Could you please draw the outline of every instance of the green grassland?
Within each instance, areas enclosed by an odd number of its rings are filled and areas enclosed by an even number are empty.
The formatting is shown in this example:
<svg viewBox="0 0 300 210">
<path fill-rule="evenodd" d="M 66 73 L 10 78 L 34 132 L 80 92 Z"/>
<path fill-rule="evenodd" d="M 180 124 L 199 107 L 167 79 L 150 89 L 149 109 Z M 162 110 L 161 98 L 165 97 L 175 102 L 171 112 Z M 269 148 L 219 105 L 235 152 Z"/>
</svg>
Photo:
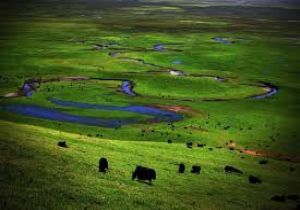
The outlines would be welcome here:
<svg viewBox="0 0 300 210">
<path fill-rule="evenodd" d="M 29 79 L 44 79 L 73 76 L 84 76 L 94 79 L 81 81 L 66 81 L 42 83 L 31 97 L 20 97 L 0 100 L 1 190 L 1 209 L 105 209 L 295 209 L 296 202 L 279 203 L 271 200 L 274 194 L 300 194 L 299 170 L 300 134 L 298 127 L 300 106 L 299 95 L 300 41 L 298 8 L 280 3 L 267 7 L 267 3 L 257 2 L 252 5 L 236 6 L 230 1 L 191 1 L 187 3 L 180 1 L 102 1 L 91 3 L 79 1 L 35 1 L 0 4 L 0 95 L 17 91 Z M 179 106 L 187 108 L 190 112 L 182 112 L 184 119 L 171 125 L 165 122 L 125 125 L 116 129 L 46 120 L 6 112 L 2 107 L 11 104 L 31 104 L 54 108 L 67 113 L 85 116 L 108 118 L 133 118 L 145 121 L 149 116 L 129 112 L 83 109 L 53 105 L 48 98 L 87 103 L 118 106 L 138 105 L 147 106 Z M 137 164 L 156 168 L 157 179 L 152 186 L 130 180 L 132 172 Z M 291 157 L 296 161 L 285 161 L 270 157 L 253 157 L 227 148 L 225 144 L 231 140 L 235 141 L 238 147 Z M 264 93 L 262 82 L 273 84 L 279 88 L 278 93 L 271 97 L 259 100 L 248 97 Z M 199 176 L 188 173 L 182 175 L 176 174 L 179 162 L 184 162 L 189 169 L 193 164 L 200 164 L 203 170 Z M 133 81 L 137 96 L 128 96 L 120 91 L 121 79 Z M 106 155 L 111 166 L 108 174 L 98 174 L 97 169 L 98 158 Z M 242 170 L 244 175 L 228 175 L 223 172 L 224 165 L 233 165 Z M 249 175 L 259 176 L 264 182 L 260 185 L 250 185 L 247 180 Z M 203 148 L 186 149 L 185 142 L 208 144 Z M 217 43 L 212 37 L 224 37 L 234 42 L 231 44 Z M 66 140 L 71 148 L 65 149 L 55 146 L 60 139 Z M 184 76 L 169 75 L 169 69 L 184 71 Z M 152 50 L 155 44 L 165 44 L 165 49 L 161 51 Z M 257 164 L 263 158 L 270 162 L 266 165 Z M 226 78 L 222 82 L 215 80 L 216 76 Z M 173 144 L 166 144 L 170 138 Z M 294 172 L 289 171 L 290 166 L 294 168 Z"/>
<path fill-rule="evenodd" d="M 296 165 L 291 163 L 287 164 L 281 161 L 273 161 L 267 166 L 258 165 L 258 158 L 247 157 L 241 161 L 240 156 L 221 148 L 213 152 L 203 148 L 189 150 L 183 145 L 152 142 L 133 142 L 103 139 L 101 140 L 68 133 L 60 133 L 55 130 L 20 124 L 9 123 L 1 121 L 5 138 L 1 137 L 1 146 L 6 149 L 0 154 L 3 161 L 3 167 L 6 172 L 3 177 L 6 181 L 2 186 L 5 190 L 1 196 L 6 202 L 6 207 L 17 209 L 21 209 L 25 206 L 34 207 L 38 209 L 105 209 L 239 209 L 243 208 L 256 209 L 280 209 L 293 208 L 294 202 L 276 204 L 269 199 L 276 192 L 290 193 L 298 179 L 299 173 L 298 166 L 295 172 L 289 172 L 289 167 Z M 156 167 L 159 178 L 153 186 L 131 181 L 131 173 L 135 165 L 142 163 L 147 166 Z M 180 175 L 176 173 L 179 162 L 185 162 L 188 168 L 195 164 L 201 164 L 204 172 L 199 176 L 190 174 Z M 98 174 L 97 169 L 97 163 L 99 155 L 109 157 L 111 166 L 108 174 Z M 245 175 L 225 175 L 222 168 L 229 162 L 244 170 Z M 257 175 L 266 180 L 262 185 L 252 186 L 248 184 L 247 178 L 248 174 Z M 68 139 L 70 149 L 63 149 L 56 146 L 57 138 Z M 10 129 L 18 129 L 18 133 Z"/>
</svg>

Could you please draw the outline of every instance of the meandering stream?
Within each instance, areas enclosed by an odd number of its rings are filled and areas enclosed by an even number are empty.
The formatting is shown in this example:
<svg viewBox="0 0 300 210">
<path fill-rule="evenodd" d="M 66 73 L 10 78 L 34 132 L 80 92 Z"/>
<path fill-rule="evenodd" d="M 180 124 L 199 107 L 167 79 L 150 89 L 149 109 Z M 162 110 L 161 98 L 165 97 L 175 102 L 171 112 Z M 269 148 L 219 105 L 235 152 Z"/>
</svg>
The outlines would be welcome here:
<svg viewBox="0 0 300 210">
<path fill-rule="evenodd" d="M 112 111 L 121 111 L 135 113 L 143 115 L 147 115 L 152 118 L 145 120 L 141 120 L 133 118 L 107 118 L 93 117 L 83 116 L 62 112 L 55 108 L 44 107 L 42 106 L 30 104 L 12 104 L 1 106 L 2 109 L 10 112 L 22 115 L 38 118 L 57 121 L 74 123 L 88 125 L 104 127 L 115 128 L 130 124 L 143 123 L 173 122 L 182 120 L 183 116 L 175 112 L 169 111 L 163 109 L 147 106 L 120 106 L 104 105 L 85 103 L 79 102 L 67 101 L 51 98 L 53 99 L 49 99 L 52 103 L 59 106 L 86 109 L 94 109 Z"/>
<path fill-rule="evenodd" d="M 107 118 L 82 116 L 63 112 L 55 108 L 51 108 L 30 104 L 12 104 L 0 106 L 0 108 L 13 113 L 44 119 L 58 121 L 88 125 L 115 128 L 124 125 L 139 123 L 162 122 L 173 122 L 183 120 L 183 115 L 172 111 L 164 110 L 166 109 L 147 106 L 123 106 L 123 107 L 111 105 L 104 105 L 70 101 L 66 101 L 52 98 L 50 101 L 57 106 L 70 107 L 84 109 L 94 109 L 110 111 L 121 111 L 135 113 L 137 114 L 150 116 L 151 118 L 147 120 L 143 120 L 134 118 Z M 125 94 L 131 96 L 139 96 L 134 90 L 134 82 L 126 79 L 106 78 L 73 77 L 64 77 L 62 78 L 55 78 L 43 80 L 36 80 L 32 79 L 25 82 L 18 92 L 5 94 L 2 98 L 6 98 L 22 96 L 31 96 L 41 83 L 53 82 L 70 80 L 74 81 L 83 80 L 115 80 L 121 82 L 120 90 Z M 249 98 L 256 99 L 263 99 L 275 95 L 278 91 L 278 87 L 268 83 L 262 83 L 257 85 L 266 89 L 266 92 L 258 95 L 252 96 Z M 216 76 L 204 75 L 189 75 L 179 70 L 174 69 L 167 71 L 158 71 L 161 72 L 167 72 L 173 76 L 183 76 L 206 77 L 211 77 L 220 82 L 224 82 L 226 78 Z M 120 59 L 137 62 L 154 67 L 158 67 L 164 69 L 162 66 L 146 62 L 142 59 L 138 59 L 125 57 L 120 57 Z"/>
</svg>

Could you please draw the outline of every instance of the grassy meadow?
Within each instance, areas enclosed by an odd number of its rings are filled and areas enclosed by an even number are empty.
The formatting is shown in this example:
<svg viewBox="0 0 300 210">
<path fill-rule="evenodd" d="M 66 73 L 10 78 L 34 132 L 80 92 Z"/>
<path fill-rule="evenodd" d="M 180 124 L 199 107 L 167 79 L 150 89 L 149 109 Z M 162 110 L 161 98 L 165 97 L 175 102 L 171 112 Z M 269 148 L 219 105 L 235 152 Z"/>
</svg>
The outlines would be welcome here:
<svg viewBox="0 0 300 210">
<path fill-rule="evenodd" d="M 230 1 L 171 1 L 167 0 L 119 1 L 93 0 L 59 1 L 50 0 L 22 2 L 15 0 L 10 3 L 0 3 L 0 116 L 1 209 L 296 209 L 299 201 L 276 202 L 270 199 L 275 195 L 300 194 L 299 165 L 300 140 L 299 121 L 300 102 L 299 95 L 300 18 L 298 5 L 293 1 L 270 4 L 266 1 L 255 1 L 240 5 Z M 15 104 L 32 105 L 54 109 L 72 115 L 106 119 L 136 119 L 145 123 L 130 124 L 113 128 L 50 120 L 10 112 L 5 108 Z M 147 114 L 116 110 L 102 110 L 64 106 L 52 103 L 51 99 L 119 107 L 134 106 L 159 107 L 166 110 L 172 110 L 183 116 L 183 120 L 172 122 L 152 122 Z M 66 77 L 87 77 L 87 80 L 66 80 L 40 83 L 32 95 L 7 98 L 5 94 L 17 92 L 29 79 L 51 79 Z M 151 185 L 131 180 L 131 173 L 137 164 L 156 169 L 157 178 Z M 270 84 L 278 88 L 278 92 L 270 97 L 255 100 L 254 96 L 265 94 L 267 90 L 264 84 Z M 109 162 L 109 171 L 105 175 L 98 172 L 99 157 L 106 157 Z M 123 80 L 132 81 L 135 96 L 125 94 L 121 89 Z M 225 165 L 231 165 L 243 171 L 242 175 L 224 173 Z M 202 169 L 200 176 L 190 173 L 191 166 L 199 163 Z M 263 183 L 253 185 L 248 182 L 248 175 L 258 176 Z M 177 172 L 179 163 L 185 163 L 186 171 L 183 175 Z M 59 148 L 56 143 L 64 139 L 70 148 Z M 170 70 L 184 72 L 182 76 L 171 75 Z M 225 38 L 229 43 L 217 42 L 215 37 Z M 186 142 L 193 142 L 193 149 L 186 147 Z M 268 160 L 265 166 L 258 163 L 262 160 Z M 205 148 L 196 146 L 205 143 Z M 231 140 L 234 146 L 227 146 Z M 162 49 L 155 49 L 160 44 Z"/>
</svg>

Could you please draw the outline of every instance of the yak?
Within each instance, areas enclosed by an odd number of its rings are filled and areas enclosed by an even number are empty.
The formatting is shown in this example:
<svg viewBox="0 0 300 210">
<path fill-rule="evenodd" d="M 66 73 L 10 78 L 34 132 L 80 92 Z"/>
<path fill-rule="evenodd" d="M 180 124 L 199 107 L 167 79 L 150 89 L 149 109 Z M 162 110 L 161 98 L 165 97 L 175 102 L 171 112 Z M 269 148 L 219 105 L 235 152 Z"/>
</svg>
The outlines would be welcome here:
<svg viewBox="0 0 300 210">
<path fill-rule="evenodd" d="M 191 142 L 187 142 L 186 144 L 187 148 L 192 148 L 193 147 L 193 143 Z"/>
<path fill-rule="evenodd" d="M 156 178 L 156 173 L 154 169 L 149 168 L 141 166 L 137 166 L 135 170 L 134 172 L 133 170 L 132 176 L 132 180 L 136 179 L 136 177 L 138 181 L 147 180 L 149 181 L 150 185 L 152 184 L 152 180 L 155 180 Z"/>
<path fill-rule="evenodd" d="M 178 173 L 184 173 L 185 169 L 185 165 L 182 163 L 180 163 L 179 166 Z"/>
<path fill-rule="evenodd" d="M 249 183 L 254 184 L 260 184 L 262 181 L 258 178 L 254 176 L 250 175 L 248 179 L 249 181 Z"/>
<path fill-rule="evenodd" d="M 66 145 L 66 141 L 60 141 L 56 144 L 60 147 L 68 148 L 67 143 Z"/>
<path fill-rule="evenodd" d="M 225 166 L 224 171 L 227 173 L 234 173 L 243 174 L 243 172 L 238 169 L 234 168 L 236 167 L 230 166 Z"/>
<path fill-rule="evenodd" d="M 197 165 L 193 165 L 192 168 L 191 173 L 200 174 L 201 170 L 201 167 Z"/>
<path fill-rule="evenodd" d="M 108 169 L 108 163 L 107 159 L 102 157 L 101 159 L 100 157 L 99 164 L 99 172 L 104 172 L 105 173 Z"/>
</svg>

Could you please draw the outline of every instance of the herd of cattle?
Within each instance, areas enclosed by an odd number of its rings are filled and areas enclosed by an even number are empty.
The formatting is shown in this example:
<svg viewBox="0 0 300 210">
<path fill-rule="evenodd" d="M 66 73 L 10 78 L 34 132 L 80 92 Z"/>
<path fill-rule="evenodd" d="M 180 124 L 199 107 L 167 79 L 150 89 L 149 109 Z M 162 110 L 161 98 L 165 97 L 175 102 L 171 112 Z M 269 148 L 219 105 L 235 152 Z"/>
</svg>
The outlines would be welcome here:
<svg viewBox="0 0 300 210">
<path fill-rule="evenodd" d="M 152 180 L 156 180 L 156 173 L 155 169 L 150 168 L 138 165 L 132 173 L 132 180 L 138 179 L 136 180 L 141 181 L 148 181 L 149 184 L 152 185 Z M 299 202 L 299 196 L 296 194 L 293 194 L 289 195 L 276 195 L 271 198 L 272 200 L 280 202 L 284 202 L 287 200 L 286 199 L 294 201 Z M 109 168 L 109 164 L 107 158 L 103 157 L 101 157 L 98 164 L 99 170 L 99 172 L 105 173 L 107 172 Z M 244 173 L 240 170 L 232 166 L 225 166 L 224 168 L 224 172 L 227 173 L 243 174 Z M 252 184 L 261 184 L 262 182 L 260 178 L 250 175 L 248 178 L 249 183 Z M 201 172 L 201 166 L 197 165 L 193 165 L 190 172 L 196 174 L 200 174 Z M 185 173 L 186 168 L 184 163 L 180 163 L 178 169 L 178 173 L 182 174 Z M 61 147 L 68 148 L 68 147 L 65 141 L 60 141 L 57 145 Z M 268 161 L 264 160 L 259 163 L 262 164 L 266 164 L 267 162 Z"/>
<path fill-rule="evenodd" d="M 136 179 L 140 181 L 145 181 L 145 180 L 149 181 L 150 184 L 152 184 L 152 180 L 156 180 L 156 172 L 154 169 L 138 165 L 134 171 L 132 173 L 132 180 Z M 99 161 L 99 172 L 103 172 L 106 173 L 108 169 L 108 161 L 106 158 L 102 157 Z M 243 172 L 231 166 L 225 166 L 224 171 L 227 173 L 234 173 L 243 174 Z M 191 173 L 198 174 L 200 174 L 202 168 L 198 165 L 193 165 L 191 171 Z M 254 184 L 261 183 L 260 179 L 254 176 L 249 176 L 249 183 Z M 185 166 L 183 163 L 179 163 L 178 173 L 184 173 L 185 171 Z"/>
<path fill-rule="evenodd" d="M 150 184 L 152 184 L 152 180 L 156 180 L 156 172 L 154 169 L 145 167 L 143 166 L 136 166 L 136 170 L 132 172 L 132 180 L 136 179 L 140 181 L 145 181 L 145 180 L 149 181 Z M 99 172 L 101 172 L 106 173 L 108 169 L 108 161 L 106 158 L 102 157 L 99 161 Z M 230 173 L 243 174 L 243 172 L 236 168 L 232 166 L 225 166 L 224 170 L 225 172 L 226 173 Z M 262 181 L 257 177 L 250 175 L 248 179 L 250 184 L 260 184 Z M 191 169 L 191 173 L 198 174 L 202 173 L 201 172 L 201 166 L 197 165 L 193 165 Z M 178 173 L 184 173 L 186 168 L 184 164 L 185 163 L 179 163 Z M 65 141 L 60 141 L 59 143 L 58 141 L 58 146 L 66 148 L 68 148 L 68 147 Z"/>
</svg>

